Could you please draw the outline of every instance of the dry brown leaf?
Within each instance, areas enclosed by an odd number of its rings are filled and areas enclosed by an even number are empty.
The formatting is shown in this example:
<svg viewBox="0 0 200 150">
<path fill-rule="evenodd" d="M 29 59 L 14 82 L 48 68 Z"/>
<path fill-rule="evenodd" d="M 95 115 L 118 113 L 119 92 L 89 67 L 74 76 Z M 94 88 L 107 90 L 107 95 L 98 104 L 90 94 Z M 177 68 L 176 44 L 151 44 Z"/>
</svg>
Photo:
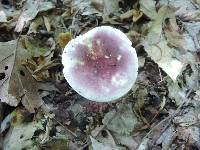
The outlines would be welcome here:
<svg viewBox="0 0 200 150">
<path fill-rule="evenodd" d="M 36 61 L 36 62 L 30 59 L 23 62 L 23 66 L 24 64 L 28 69 L 29 71 L 32 75 L 37 81 L 46 81 L 48 80 L 50 76 L 49 72 L 48 68 L 49 69 L 60 64 L 57 59 L 52 59 L 54 54 L 54 51 L 50 51 L 46 56 L 39 56 Z"/>
<path fill-rule="evenodd" d="M 8 61 L 7 58 L 10 58 L 9 59 L 8 66 L 1 66 L 1 72 L 4 72 L 5 69 L 8 70 L 5 81 L 2 83 L 0 89 L 1 101 L 6 103 L 12 106 L 17 106 L 21 100 L 25 108 L 31 112 L 35 112 L 35 108 L 36 109 L 42 105 L 42 100 L 38 94 L 38 90 L 39 86 L 35 79 L 32 76 L 32 75 L 21 63 L 30 56 L 26 50 L 22 48 L 21 43 L 20 41 L 14 40 L 16 41 L 11 41 L 6 43 L 2 43 L 5 44 L 6 49 L 2 51 L 7 51 L 8 47 L 10 50 L 11 54 L 7 57 L 1 61 L 1 65 L 5 65 L 5 61 Z M 0 45 L 2 44 L 1 42 Z"/>
</svg>

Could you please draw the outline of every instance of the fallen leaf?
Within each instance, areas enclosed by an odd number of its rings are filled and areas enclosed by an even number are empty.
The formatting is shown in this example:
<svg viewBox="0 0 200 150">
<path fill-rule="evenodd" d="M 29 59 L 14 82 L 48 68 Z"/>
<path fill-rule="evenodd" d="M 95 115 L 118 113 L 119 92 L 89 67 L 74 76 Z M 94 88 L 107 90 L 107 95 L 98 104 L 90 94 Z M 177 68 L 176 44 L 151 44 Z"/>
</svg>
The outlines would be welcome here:
<svg viewBox="0 0 200 150">
<path fill-rule="evenodd" d="M 163 17 L 167 15 L 166 14 L 167 9 L 165 8 L 161 8 L 158 18 L 153 22 L 152 22 L 149 33 L 142 43 L 143 43 L 145 50 L 148 54 L 164 71 L 174 80 L 176 80 L 176 78 L 180 73 L 181 72 L 184 65 L 182 62 L 174 58 L 175 49 L 169 47 L 162 34 L 162 23 L 164 19 Z"/>
<path fill-rule="evenodd" d="M 0 11 L 0 23 L 7 22 L 7 17 L 4 11 Z"/>
<path fill-rule="evenodd" d="M 51 27 L 48 17 L 44 16 L 43 17 L 45 26 L 48 32 L 50 32 L 51 28 Z"/>
<path fill-rule="evenodd" d="M 71 5 L 73 12 L 77 13 L 75 12 L 79 11 L 82 13 L 80 14 L 86 16 L 90 15 L 95 14 L 98 16 L 102 16 L 102 12 L 95 8 L 95 6 L 93 5 L 91 0 L 75 0 L 77 1 L 72 1 Z"/>
<path fill-rule="evenodd" d="M 136 115 L 133 113 L 132 106 L 131 104 L 120 104 L 118 105 L 117 106 L 117 110 L 113 110 L 107 113 L 104 117 L 103 121 L 102 121 L 105 126 L 111 131 L 122 135 L 130 135 L 133 131 L 135 126 L 138 122 Z"/>
<path fill-rule="evenodd" d="M 152 127 L 148 133 L 146 135 L 141 141 L 137 149 L 140 150 L 145 150 L 150 148 L 151 149 L 156 149 L 156 146 L 160 147 L 159 144 L 160 146 L 163 142 L 163 146 L 164 144 L 167 148 L 167 146 L 171 146 L 171 140 L 175 138 L 176 136 L 174 135 L 176 135 L 174 127 L 171 124 L 169 127 L 168 121 L 169 123 L 169 119 L 165 119 L 158 123 L 156 123 L 155 127 Z"/>
<path fill-rule="evenodd" d="M 182 32 L 184 32 L 179 29 L 179 28 L 177 24 L 175 16 L 171 14 L 170 16 L 171 17 L 167 19 L 165 25 L 164 30 L 165 34 L 168 44 L 169 44 L 174 47 L 177 48 L 181 49 L 182 51 L 185 50 L 185 52 L 192 51 L 190 52 L 194 52 L 196 51 L 195 46 L 193 40 L 191 36 L 185 33 L 180 33 Z"/>
<path fill-rule="evenodd" d="M 140 6 L 140 10 L 147 16 L 151 19 L 154 19 L 157 15 L 156 6 L 155 8 L 156 1 L 152 0 L 147 0 L 149 1 L 145 0 L 140 0 L 139 2 Z"/>
<path fill-rule="evenodd" d="M 27 0 L 24 6 L 21 14 L 19 18 L 15 28 L 15 32 L 21 32 L 23 28 L 27 26 L 29 22 L 30 21 L 36 17 L 39 12 L 41 12 L 49 10 L 53 8 L 55 8 L 55 6 L 52 2 L 48 2 L 36 0 L 36 1 L 31 0 Z"/>
<path fill-rule="evenodd" d="M 130 10 L 129 10 L 126 12 L 120 15 L 120 19 L 122 20 L 130 18 L 133 16 L 133 9 L 132 9 Z"/>
<path fill-rule="evenodd" d="M 24 48 L 27 49 L 28 53 L 33 57 L 40 57 L 41 55 L 45 55 L 44 54 L 49 52 L 49 48 L 47 44 L 46 46 L 46 42 L 45 44 L 44 41 L 40 40 L 40 39 L 28 36 L 27 38 L 27 36 L 23 36 L 22 39 L 22 43 Z"/>
<path fill-rule="evenodd" d="M 183 24 L 188 33 L 192 38 L 194 42 L 195 46 L 196 49 L 199 50 L 200 50 L 200 46 L 199 42 L 200 36 L 199 32 L 200 30 L 200 22 L 191 22 L 193 23 L 189 22 L 184 22 Z"/>
<path fill-rule="evenodd" d="M 44 148 L 48 147 L 48 149 L 63 150 L 65 150 L 69 148 L 69 139 L 62 137 L 60 137 L 60 138 L 56 136 L 57 137 L 52 138 L 45 143 L 40 145 L 42 146 L 39 147 L 44 147 Z"/>
<path fill-rule="evenodd" d="M 132 18 L 133 22 L 137 22 L 143 15 L 143 12 L 138 10 L 133 10 L 133 17 Z"/>
<path fill-rule="evenodd" d="M 132 17 L 133 22 L 137 22 L 143 15 L 143 12 L 139 10 L 134 9 L 130 9 L 132 10 L 129 10 L 126 12 L 120 15 L 120 19 L 122 20 L 127 19 Z"/>
<path fill-rule="evenodd" d="M 198 119 L 199 119 L 198 117 L 199 111 L 194 109 L 195 108 L 189 108 L 191 109 L 186 109 L 184 114 L 183 114 L 179 116 L 174 117 L 173 122 L 174 123 L 177 125 L 184 127 L 189 127 L 198 123 Z"/>
<path fill-rule="evenodd" d="M 13 117 L 12 114 L 8 114 L 1 123 L 0 132 L 1 135 L 6 129 L 8 129 L 11 123 Z"/>
<path fill-rule="evenodd" d="M 175 99 L 175 102 L 178 107 L 182 102 L 182 101 L 186 96 L 186 91 L 187 89 L 183 87 L 182 89 L 179 85 L 182 85 L 183 83 L 182 84 L 177 82 L 178 81 L 174 82 L 172 80 L 168 80 L 168 84 L 167 85 L 169 93 L 168 96 L 173 99 Z"/>
<path fill-rule="evenodd" d="M 118 11 L 119 11 L 119 2 L 123 0 L 118 0 L 112 1 L 108 0 L 104 0 L 104 14 L 105 16 L 109 16 L 109 15 Z"/>
<path fill-rule="evenodd" d="M 190 90 L 194 90 L 194 91 L 199 89 L 199 85 L 197 81 L 198 81 L 199 77 L 196 65 L 192 65 L 191 67 L 187 67 L 181 77 L 182 78 L 177 80 L 178 81 L 173 81 L 169 79 L 166 79 L 167 83 L 168 90 L 169 94 L 168 93 L 169 98 L 174 99 L 177 106 L 179 106 L 183 101 L 183 99 L 186 99 L 187 92 Z M 186 81 L 185 82 L 181 80 L 183 77 Z"/>
<path fill-rule="evenodd" d="M 0 59 L 2 63 L 0 63 L 1 67 L 1 71 L 0 72 L 2 72 L 6 74 L 2 82 L 1 80 L 0 94 L 1 98 L 1 102 L 4 102 L 12 106 L 17 106 L 21 100 L 22 103 L 25 107 L 27 109 L 31 112 L 35 112 L 35 109 L 41 106 L 42 104 L 42 100 L 38 94 L 38 91 L 39 85 L 36 81 L 32 76 L 32 75 L 21 63 L 25 60 L 30 57 L 30 56 L 26 50 L 22 48 L 21 43 L 20 41 L 14 40 L 16 41 L 11 41 L 4 43 L 0 43 L 0 46 L 4 45 L 1 49 L 1 50 L 10 52 L 10 54 L 7 53 L 7 55 L 3 54 L 2 57 L 4 56 L 4 59 Z M 8 65 L 4 64 L 9 61 Z"/>
<path fill-rule="evenodd" d="M 199 127 L 195 126 L 190 126 L 188 127 L 177 127 L 177 138 L 178 140 L 187 141 L 187 144 L 190 145 L 197 145 L 198 148 L 200 145 L 200 131 Z"/>
<path fill-rule="evenodd" d="M 41 123 L 42 122 L 38 122 L 34 121 L 26 124 L 20 124 L 16 126 L 15 126 L 9 130 L 3 142 L 3 149 L 6 150 L 13 150 L 28 149 L 35 149 L 39 148 L 37 146 L 32 139 L 33 135 L 34 135 L 35 131 L 40 129 L 41 131 L 43 128 L 43 127 Z"/>
<path fill-rule="evenodd" d="M 157 5 L 161 6 L 160 7 L 164 6 L 168 6 L 172 8 L 173 8 L 175 16 L 176 16 L 182 20 L 180 21 L 187 21 L 185 22 L 192 21 L 199 21 L 199 16 L 200 14 L 198 9 L 199 5 L 198 7 L 198 2 L 193 2 L 193 0 L 187 1 L 189 0 L 177 0 L 169 1 L 169 2 L 165 0 L 160 0 Z M 194 4 L 197 3 L 197 5 Z"/>
<path fill-rule="evenodd" d="M 103 4 L 103 0 L 91 0 L 91 5 L 95 7 L 94 8 L 100 11 L 101 12 L 103 12 L 103 8 L 104 8 Z"/>
<path fill-rule="evenodd" d="M 165 149 L 170 149 L 172 143 L 175 138 L 176 138 L 177 134 L 175 128 L 173 126 L 169 126 L 171 127 L 167 128 L 167 130 L 165 130 L 165 132 L 160 136 L 156 142 L 157 146 L 158 145 L 162 144 L 162 147 Z"/>
<path fill-rule="evenodd" d="M 136 150 L 139 144 L 139 141 L 135 140 L 134 137 L 130 136 L 125 136 L 117 134 L 112 135 L 114 136 L 117 141 L 118 141 L 120 145 L 124 145 L 125 146 L 130 150 Z M 137 138 L 139 139 L 138 136 Z"/>
<path fill-rule="evenodd" d="M 29 27 L 28 34 L 34 33 L 35 34 L 39 32 L 37 31 L 39 26 L 43 24 L 43 20 L 42 17 L 38 16 L 40 17 L 36 17 L 31 23 Z"/>
<path fill-rule="evenodd" d="M 119 2 L 122 2 L 122 0 L 116 0 L 112 1 L 108 0 L 103 0 L 103 2 L 104 8 L 102 18 L 103 16 L 103 21 L 104 23 L 108 22 L 112 24 L 120 24 L 113 19 L 112 20 L 112 16 L 111 18 L 110 15 L 114 15 L 114 13 L 118 12 L 120 8 L 119 7 Z"/>
<path fill-rule="evenodd" d="M 126 150 L 126 148 L 115 146 L 110 145 L 108 144 L 104 144 L 97 141 L 97 140 L 90 136 L 90 139 L 92 143 L 92 149 L 95 150 L 103 150 L 101 149 L 108 150 Z"/>
</svg>

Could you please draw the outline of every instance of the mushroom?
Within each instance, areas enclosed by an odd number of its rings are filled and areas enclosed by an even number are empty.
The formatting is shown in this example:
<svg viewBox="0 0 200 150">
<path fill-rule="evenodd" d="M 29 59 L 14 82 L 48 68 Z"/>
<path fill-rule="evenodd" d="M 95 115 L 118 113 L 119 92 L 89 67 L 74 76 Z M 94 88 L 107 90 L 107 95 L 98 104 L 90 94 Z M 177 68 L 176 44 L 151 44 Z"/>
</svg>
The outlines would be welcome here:
<svg viewBox="0 0 200 150">
<path fill-rule="evenodd" d="M 62 63 L 64 67 L 63 72 L 65 78 L 69 84 L 75 91 L 86 99 L 98 102 L 107 102 L 112 101 L 118 99 L 126 94 L 133 86 L 137 76 L 138 66 L 138 60 L 137 55 L 135 49 L 131 46 L 132 44 L 131 42 L 124 33 L 117 29 L 109 26 L 99 26 L 101 27 L 96 27 L 86 33 L 75 38 L 70 41 L 65 47 L 62 56 Z"/>
</svg>

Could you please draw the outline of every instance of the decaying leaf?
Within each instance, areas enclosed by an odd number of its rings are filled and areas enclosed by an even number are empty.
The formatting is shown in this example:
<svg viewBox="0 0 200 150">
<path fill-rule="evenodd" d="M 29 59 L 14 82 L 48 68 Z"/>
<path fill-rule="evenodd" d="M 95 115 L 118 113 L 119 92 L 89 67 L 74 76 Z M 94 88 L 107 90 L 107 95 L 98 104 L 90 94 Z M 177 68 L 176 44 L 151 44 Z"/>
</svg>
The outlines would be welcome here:
<svg viewBox="0 0 200 150">
<path fill-rule="evenodd" d="M 15 126 L 14 127 L 10 129 L 5 138 L 3 144 L 3 149 L 6 150 L 14 150 L 29 149 L 37 149 L 38 147 L 39 146 L 35 145 L 33 140 L 31 140 L 36 130 L 42 130 L 43 128 L 43 127 L 41 123 L 42 122 L 38 122 L 34 121 L 26 124 L 22 124 Z"/>
<path fill-rule="evenodd" d="M 139 1 L 140 5 L 140 10 L 147 16 L 151 19 L 154 19 L 157 15 L 156 6 L 155 8 L 156 1 L 152 0 L 147 0 L 149 1 L 145 0 L 141 0 Z"/>
<path fill-rule="evenodd" d="M 137 118 L 133 112 L 131 104 L 120 104 L 118 105 L 117 106 L 117 110 L 115 110 L 108 112 L 105 116 L 103 120 L 103 124 L 105 124 L 110 131 L 120 134 L 125 135 L 130 135 L 133 131 L 135 126 L 138 122 Z"/>
<path fill-rule="evenodd" d="M 55 6 L 52 2 L 48 2 L 36 0 L 37 1 L 27 0 L 25 6 L 24 4 L 23 10 L 20 16 L 16 25 L 15 30 L 17 32 L 21 32 L 22 30 L 29 22 L 30 21 L 35 18 L 38 13 L 44 11 L 51 10 L 49 9 L 55 8 Z"/>
<path fill-rule="evenodd" d="M 112 24 L 116 24 L 115 23 L 117 24 L 117 22 L 116 22 L 111 18 L 109 16 L 114 14 L 115 13 L 119 11 L 119 2 L 123 0 L 117 0 L 113 1 L 107 0 L 103 0 L 104 4 L 103 2 L 104 7 L 103 14 L 103 21 L 104 23 L 108 22 Z"/>
<path fill-rule="evenodd" d="M 59 63 L 58 59 L 53 59 L 54 51 L 50 51 L 45 54 L 47 55 L 42 56 L 42 55 L 38 57 L 35 57 L 36 62 L 30 59 L 23 62 L 23 66 L 24 64 L 28 69 L 29 71 L 32 75 L 37 81 L 48 81 L 48 80 L 50 77 L 49 69 L 58 65 L 60 65 L 60 61 Z"/>
<path fill-rule="evenodd" d="M 195 2 L 193 2 L 189 0 L 173 0 L 169 1 L 163 0 L 159 0 L 158 5 L 163 6 L 168 6 L 172 8 L 173 8 L 175 16 L 178 16 L 183 21 L 199 21 L 199 14 L 198 5 L 195 6 Z"/>
<path fill-rule="evenodd" d="M 107 144 L 104 144 L 97 141 L 97 140 L 90 136 L 90 137 L 92 144 L 92 149 L 95 150 L 103 150 L 101 149 L 108 150 L 126 150 L 126 148 L 115 146 Z"/>
<path fill-rule="evenodd" d="M 13 113 L 8 114 L 2 122 L 0 130 L 1 135 L 6 129 L 8 129 L 11 125 L 12 127 L 18 125 L 19 125 L 25 121 L 25 118 L 26 120 L 29 116 L 30 118 L 30 113 L 23 107 L 19 107 L 17 108 L 13 111 L 11 112 Z"/>
<path fill-rule="evenodd" d="M 186 92 L 185 94 L 186 90 L 185 88 L 183 89 L 179 86 L 178 82 L 174 82 L 171 80 L 169 80 L 168 83 L 168 88 L 169 94 L 168 96 L 173 99 L 175 99 L 176 105 L 178 105 L 178 106 L 182 103 L 182 99 L 186 97 Z"/>
<path fill-rule="evenodd" d="M 177 135 L 177 139 L 180 140 L 187 141 L 187 144 L 190 145 L 196 145 L 198 148 L 200 145 L 200 129 L 196 126 L 191 126 L 189 127 L 178 127 L 177 130 L 178 131 Z"/>
<path fill-rule="evenodd" d="M 31 37 L 23 37 L 22 39 L 22 43 L 24 48 L 27 49 L 28 53 L 33 57 L 41 57 L 39 56 L 43 55 L 49 51 L 49 47 L 46 46 L 48 45 L 39 39 L 35 39 Z"/>
<path fill-rule="evenodd" d="M 137 22 L 143 15 L 143 12 L 139 10 L 133 10 L 133 17 L 132 18 L 133 22 Z"/>
<path fill-rule="evenodd" d="M 184 32 L 178 27 L 175 16 L 174 15 L 170 15 L 170 18 L 167 18 L 164 28 L 164 32 L 166 37 L 166 39 L 169 45 L 179 49 L 183 51 L 182 53 L 186 52 L 190 53 L 188 52 L 196 52 L 195 47 L 192 37 L 186 33 L 182 33 L 180 32 Z"/>
<path fill-rule="evenodd" d="M 62 137 L 58 138 L 54 138 L 43 144 L 40 146 L 45 148 L 48 147 L 50 149 L 60 150 L 64 150 L 69 149 L 69 143 L 68 139 L 64 138 L 65 137 Z"/>
<path fill-rule="evenodd" d="M 0 60 L 2 61 L 1 66 L 1 70 L 2 74 L 6 74 L 5 75 L 1 82 L 0 92 L 1 98 L 1 102 L 4 102 L 12 106 L 17 106 L 21 100 L 26 109 L 27 109 L 31 112 L 34 112 L 36 108 L 37 108 L 42 105 L 42 101 L 39 95 L 38 94 L 38 84 L 34 78 L 33 78 L 31 73 L 23 66 L 22 65 L 22 61 L 23 61 L 30 57 L 30 56 L 26 50 L 22 48 L 21 43 L 20 41 L 14 40 L 16 41 L 12 41 L 5 43 L 0 43 L 0 45 L 4 45 L 1 49 L 1 50 L 6 51 L 10 51 L 10 54 L 4 55 L 6 54 L 3 54 L 4 58 Z M 8 65 L 4 64 L 8 61 L 9 61 Z"/>
<path fill-rule="evenodd" d="M 7 22 L 7 17 L 4 11 L 0 11 L 0 23 L 5 22 Z"/>
<path fill-rule="evenodd" d="M 95 8 L 95 7 L 92 1 L 90 0 L 75 0 L 77 1 L 72 1 L 72 10 L 75 12 L 79 11 L 82 12 L 82 15 L 87 15 L 85 16 L 95 14 L 101 16 L 102 14 L 102 12 Z M 100 3 L 101 5 L 101 0 Z"/>
<path fill-rule="evenodd" d="M 141 140 L 139 137 L 138 139 L 136 138 L 135 140 L 133 136 L 125 136 L 117 134 L 114 134 L 113 137 L 118 141 L 120 145 L 124 145 L 125 146 L 130 150 L 136 150 L 138 146 L 138 145 Z"/>
<path fill-rule="evenodd" d="M 170 126 L 158 139 L 156 142 L 157 145 L 160 145 L 160 143 L 165 150 L 170 149 L 172 143 L 175 138 L 176 138 L 177 134 L 175 130 L 174 126 Z"/>
<path fill-rule="evenodd" d="M 169 7 L 162 7 L 161 9 L 160 7 L 158 14 L 154 20 L 149 24 L 150 26 L 149 32 L 145 39 L 144 39 L 142 43 L 143 43 L 145 50 L 152 59 L 175 81 L 177 77 L 182 71 L 184 67 L 187 63 L 192 62 L 192 63 L 196 62 L 196 57 L 189 51 L 194 51 L 194 42 L 190 39 L 192 38 L 186 38 L 190 35 L 185 34 L 185 37 L 181 35 L 181 38 L 178 38 L 180 34 L 177 31 L 177 26 L 174 21 L 174 24 L 170 24 L 168 28 L 169 28 L 168 31 L 164 30 L 163 32 L 163 27 L 164 22 L 169 21 L 171 16 L 171 11 L 170 13 Z M 186 42 L 190 45 L 188 47 L 183 48 L 181 43 L 186 43 Z M 174 38 L 176 38 L 179 40 L 174 40 Z M 172 19 L 173 21 L 173 16 Z"/>
<path fill-rule="evenodd" d="M 119 2 L 123 0 L 118 0 L 112 1 L 108 0 L 104 0 L 104 16 L 109 16 L 109 15 L 118 11 L 119 11 Z"/>
<path fill-rule="evenodd" d="M 180 116 L 176 116 L 173 121 L 174 123 L 179 125 L 180 126 L 184 127 L 188 127 L 193 125 L 197 123 L 198 121 L 198 117 L 199 111 L 194 109 L 195 108 L 191 108 L 186 110 L 184 114 Z"/>
<path fill-rule="evenodd" d="M 173 82 L 172 80 L 168 79 L 167 80 L 167 85 L 169 93 L 168 95 L 170 98 L 175 100 L 176 105 L 180 106 L 179 105 L 183 102 L 183 99 L 186 99 L 187 93 L 190 90 L 199 90 L 199 85 L 197 81 L 198 81 L 199 75 L 198 70 L 195 65 L 192 65 L 191 68 L 187 68 L 183 74 L 181 75 L 184 77 L 181 77 L 186 79 L 186 82 L 181 81 L 183 80 L 178 79 L 177 81 Z"/>
<path fill-rule="evenodd" d="M 10 114 L 9 115 L 8 114 L 2 122 L 1 121 L 0 134 L 1 134 L 7 129 L 9 128 L 12 120 L 13 116 L 14 115 Z M 0 147 L 1 147 L 1 146 L 0 145 Z"/>
<path fill-rule="evenodd" d="M 103 4 L 103 0 L 91 0 L 91 5 L 95 7 L 94 8 L 100 11 L 101 12 L 103 12 L 103 8 L 104 8 Z"/>
<path fill-rule="evenodd" d="M 47 30 L 47 32 L 50 32 L 51 28 L 51 25 L 48 18 L 49 17 L 43 16 L 45 26 Z"/>
<path fill-rule="evenodd" d="M 39 32 L 37 31 L 39 26 L 43 24 L 43 20 L 41 16 L 37 17 L 31 22 L 31 23 L 29 27 L 28 35 L 29 34 L 34 33 L 35 34 Z"/>
<path fill-rule="evenodd" d="M 132 17 L 133 22 L 137 22 L 143 15 L 143 12 L 139 10 L 133 9 L 130 10 L 120 15 L 120 19 L 122 20 L 127 19 L 131 17 Z"/>
<path fill-rule="evenodd" d="M 130 10 L 129 10 L 126 12 L 120 15 L 120 19 L 122 20 L 127 19 L 133 16 L 133 9 L 132 9 Z"/>
<path fill-rule="evenodd" d="M 176 132 L 174 126 L 172 125 L 168 126 L 169 119 L 165 119 L 158 123 L 156 123 L 155 127 L 152 128 L 140 142 L 139 147 L 138 145 L 138 150 L 154 149 L 159 148 L 163 143 L 164 149 L 166 145 L 166 147 L 168 150 L 171 145 L 173 140 L 176 136 Z"/>
</svg>

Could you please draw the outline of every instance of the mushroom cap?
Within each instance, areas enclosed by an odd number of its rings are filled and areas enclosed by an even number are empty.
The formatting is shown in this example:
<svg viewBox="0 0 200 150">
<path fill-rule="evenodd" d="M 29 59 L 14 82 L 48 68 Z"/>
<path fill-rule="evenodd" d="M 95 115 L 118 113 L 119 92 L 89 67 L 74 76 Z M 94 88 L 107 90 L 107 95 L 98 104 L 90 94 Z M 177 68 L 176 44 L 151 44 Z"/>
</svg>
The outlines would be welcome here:
<svg viewBox="0 0 200 150">
<path fill-rule="evenodd" d="M 128 38 L 124 33 L 117 29 L 109 26 L 100 26 L 93 29 L 84 34 L 77 37 L 69 42 L 65 47 L 62 56 L 62 63 L 64 67 L 63 72 L 64 76 L 71 87 L 79 94 L 89 100 L 100 102 L 105 102 L 112 101 L 118 99 L 127 93 L 132 87 L 135 81 L 137 76 L 138 66 L 138 60 L 136 52 L 132 45 L 131 41 Z"/>
</svg>

